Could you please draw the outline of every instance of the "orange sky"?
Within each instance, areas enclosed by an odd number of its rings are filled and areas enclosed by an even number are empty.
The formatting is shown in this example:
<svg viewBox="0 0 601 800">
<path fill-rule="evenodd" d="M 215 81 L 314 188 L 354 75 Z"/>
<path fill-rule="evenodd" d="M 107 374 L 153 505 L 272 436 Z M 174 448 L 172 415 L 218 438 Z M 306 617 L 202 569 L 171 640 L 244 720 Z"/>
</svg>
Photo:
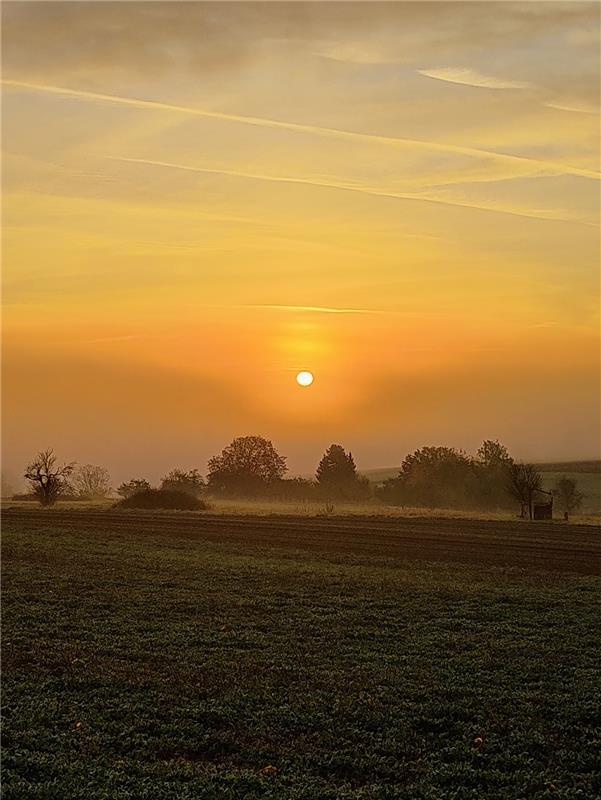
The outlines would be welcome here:
<svg viewBox="0 0 601 800">
<path fill-rule="evenodd" d="M 235 435 L 264 434 L 287 456 L 292 471 L 312 471 L 324 448 L 334 440 L 350 448 L 362 468 L 393 465 L 417 445 L 444 444 L 475 449 L 483 438 L 501 438 L 518 457 L 550 460 L 599 456 L 599 5 L 587 3 L 292 3 L 10 3 L 3 6 L 3 181 L 4 469 L 16 476 L 35 450 L 52 445 L 63 459 L 105 464 L 117 481 L 140 474 L 155 479 L 174 466 L 200 468 Z M 312 369 L 316 382 L 303 390 L 293 380 L 298 369 Z"/>
</svg>

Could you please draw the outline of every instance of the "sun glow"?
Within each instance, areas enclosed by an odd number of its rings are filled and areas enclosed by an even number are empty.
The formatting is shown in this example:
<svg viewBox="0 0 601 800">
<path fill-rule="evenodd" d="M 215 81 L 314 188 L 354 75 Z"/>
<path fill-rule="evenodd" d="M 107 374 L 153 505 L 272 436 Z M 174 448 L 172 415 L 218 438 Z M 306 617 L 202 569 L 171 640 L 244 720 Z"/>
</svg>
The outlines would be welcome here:
<svg viewBox="0 0 601 800">
<path fill-rule="evenodd" d="M 314 382 L 314 377 L 312 373 L 308 371 L 300 371 L 296 376 L 296 380 L 299 385 L 303 387 L 309 386 Z"/>
</svg>

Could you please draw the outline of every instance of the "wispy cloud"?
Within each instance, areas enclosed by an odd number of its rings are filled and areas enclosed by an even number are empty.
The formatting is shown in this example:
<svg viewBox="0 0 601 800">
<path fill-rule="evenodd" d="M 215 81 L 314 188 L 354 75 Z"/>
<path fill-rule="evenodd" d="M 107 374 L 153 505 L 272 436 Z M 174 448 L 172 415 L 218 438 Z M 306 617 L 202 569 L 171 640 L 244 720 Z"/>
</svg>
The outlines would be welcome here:
<svg viewBox="0 0 601 800">
<path fill-rule="evenodd" d="M 446 82 L 467 85 L 475 87 L 493 89 L 522 89 L 533 88 L 533 84 L 528 82 L 503 79 L 486 75 L 472 69 L 466 68 L 437 68 L 439 69 L 421 70 L 417 70 L 421 75 Z"/>
<path fill-rule="evenodd" d="M 338 61 L 364 65 L 372 65 L 391 64 L 400 62 L 398 56 L 394 56 L 387 52 L 383 51 L 381 43 L 359 41 L 353 42 L 354 41 L 344 42 L 325 43 L 321 48 L 315 51 L 317 55 L 333 60 Z"/>
<path fill-rule="evenodd" d="M 574 101 L 552 101 L 554 102 L 549 101 L 544 103 L 545 106 L 553 109 L 570 112 L 589 114 L 599 114 L 600 110 L 599 106 L 594 106 L 590 104 L 582 103 Z"/>
<path fill-rule="evenodd" d="M 84 344 L 94 344 L 115 343 L 136 340 L 142 339 L 157 338 L 148 334 L 131 334 L 127 335 L 121 335 L 101 337 L 86 340 L 82 340 Z"/>
<path fill-rule="evenodd" d="M 266 304 L 255 304 L 253 305 L 245 305 L 239 306 L 239 308 L 282 311 L 293 312 L 305 312 L 331 314 L 385 314 L 389 312 L 373 309 L 344 308 L 316 306 L 294 305 Z"/>
<path fill-rule="evenodd" d="M 411 147 L 427 151 L 449 153 L 481 159 L 486 159 L 506 164 L 533 165 L 546 174 L 568 174 L 597 179 L 601 179 L 601 173 L 594 170 L 528 157 L 451 144 L 398 137 L 391 137 L 270 119 L 266 118 L 233 114 L 155 101 L 99 93 L 31 83 L 16 80 L 2 79 L 3 84 L 14 88 L 47 93 L 94 102 L 104 102 L 131 107 L 184 114 L 206 118 L 268 128 L 295 131 L 324 137 L 377 144 L 395 147 Z"/>
<path fill-rule="evenodd" d="M 578 218 L 567 216 L 560 211 L 550 210 L 532 210 L 520 208 L 512 208 L 491 204 L 475 203 L 465 199 L 455 199 L 450 197 L 424 193 L 396 192 L 354 183 L 348 183 L 290 176 L 272 175 L 244 171 L 192 166 L 158 160 L 105 156 L 109 160 L 205 174 L 213 174 L 231 177 L 281 183 L 298 184 L 354 192 L 377 197 L 415 201 L 470 208 L 478 210 L 544 220 L 560 221 L 587 225 L 591 224 Z"/>
</svg>

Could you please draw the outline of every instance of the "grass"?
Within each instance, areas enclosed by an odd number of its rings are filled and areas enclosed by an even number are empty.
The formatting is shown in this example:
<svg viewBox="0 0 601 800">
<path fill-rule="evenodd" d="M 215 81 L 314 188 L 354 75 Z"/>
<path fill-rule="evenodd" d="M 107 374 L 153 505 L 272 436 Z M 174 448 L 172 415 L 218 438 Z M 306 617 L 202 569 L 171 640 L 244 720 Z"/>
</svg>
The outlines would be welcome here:
<svg viewBox="0 0 601 800">
<path fill-rule="evenodd" d="M 600 578 L 561 569 L 545 573 L 529 555 L 509 569 L 500 555 L 479 565 L 446 562 L 431 536 L 409 559 L 402 543 L 362 534 L 362 520 L 348 521 L 345 535 L 336 539 L 339 522 L 298 519 L 284 535 L 277 520 L 231 520 L 188 515 L 166 517 L 93 512 L 15 512 L 5 513 L 3 542 L 4 724 L 3 797 L 54 800 L 172 799 L 293 800 L 494 800 L 498 798 L 592 798 L 601 796 L 598 642 L 601 633 Z M 543 554 L 569 530 L 574 552 L 596 540 L 590 528 L 527 525 L 508 536 L 500 523 L 481 534 L 507 546 L 526 539 Z M 578 561 L 584 573 L 594 571 L 595 557 Z M 463 536 L 461 522 L 448 523 L 457 541 Z M 475 549 L 466 532 L 466 555 Z M 398 525 L 381 522 L 396 536 Z M 321 548 L 310 545 L 314 529 Z"/>
<path fill-rule="evenodd" d="M 436 518 L 476 520 L 516 520 L 516 514 L 509 511 L 477 511 L 441 508 L 405 507 L 385 505 L 374 499 L 368 502 L 358 503 L 334 502 L 332 515 L 350 517 L 384 517 L 402 520 L 416 518 Z M 208 513 L 215 514 L 250 516 L 277 515 L 284 516 L 322 517 L 328 515 L 326 502 L 272 500 L 234 499 L 207 497 Z M 586 496 L 581 512 L 570 518 L 580 524 L 598 525 L 601 514 L 601 494 L 598 501 L 593 498 L 597 497 L 591 493 Z M 108 510 L 117 504 L 115 500 L 108 499 L 100 501 L 58 501 L 54 508 L 60 510 L 71 509 L 75 511 L 86 510 Z M 28 510 L 40 508 L 38 504 L 31 501 L 3 499 L 2 504 L 3 509 L 17 509 Z M 591 486 L 587 487 L 579 474 L 578 486 L 586 488 L 591 492 Z M 598 491 L 593 478 L 591 485 L 594 491 Z M 555 485 L 554 477 L 549 485 Z"/>
</svg>

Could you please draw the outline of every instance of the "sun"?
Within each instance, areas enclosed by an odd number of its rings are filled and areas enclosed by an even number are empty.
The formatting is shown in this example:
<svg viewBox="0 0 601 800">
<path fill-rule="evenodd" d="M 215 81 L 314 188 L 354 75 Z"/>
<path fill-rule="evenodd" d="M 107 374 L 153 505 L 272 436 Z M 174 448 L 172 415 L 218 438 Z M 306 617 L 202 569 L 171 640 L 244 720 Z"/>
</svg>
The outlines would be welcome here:
<svg viewBox="0 0 601 800">
<path fill-rule="evenodd" d="M 299 385 L 303 387 L 309 386 L 314 382 L 314 377 L 312 373 L 308 371 L 300 371 L 296 376 L 296 380 Z"/>
</svg>

